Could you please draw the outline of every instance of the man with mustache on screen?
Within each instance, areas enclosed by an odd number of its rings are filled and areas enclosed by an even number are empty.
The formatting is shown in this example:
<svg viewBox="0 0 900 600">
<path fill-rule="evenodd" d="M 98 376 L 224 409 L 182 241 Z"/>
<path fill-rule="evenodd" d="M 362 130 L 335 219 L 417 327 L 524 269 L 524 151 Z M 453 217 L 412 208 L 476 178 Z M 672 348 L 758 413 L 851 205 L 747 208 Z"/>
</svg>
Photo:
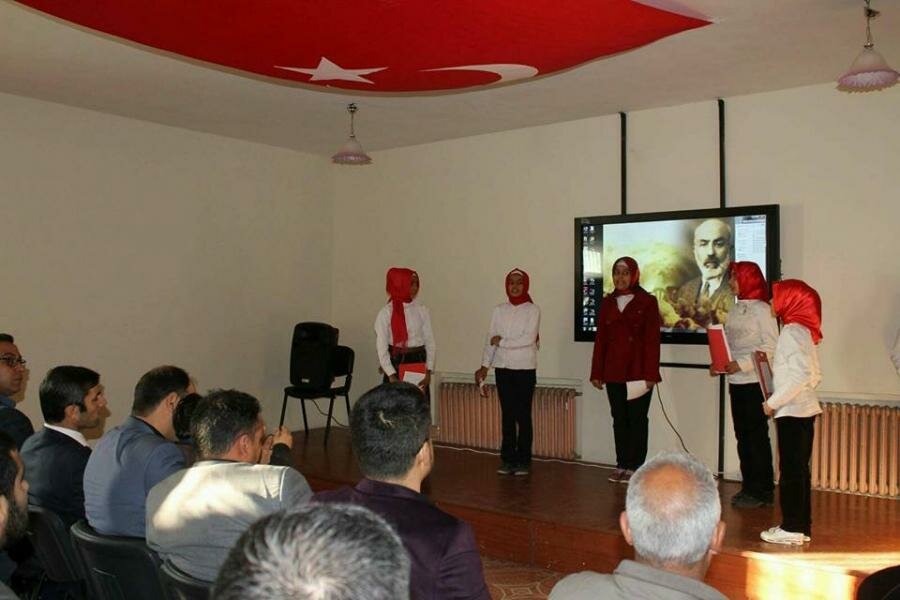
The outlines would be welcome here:
<svg viewBox="0 0 900 600">
<path fill-rule="evenodd" d="M 731 227 L 725 222 L 719 219 L 709 219 L 704 221 L 694 230 L 693 243 L 693 254 L 701 275 L 682 285 L 677 292 L 680 316 L 693 320 L 692 327 L 705 327 L 710 324 L 721 323 L 733 303 L 733 295 L 729 287 L 730 265 L 733 259 L 733 237 Z"/>
</svg>

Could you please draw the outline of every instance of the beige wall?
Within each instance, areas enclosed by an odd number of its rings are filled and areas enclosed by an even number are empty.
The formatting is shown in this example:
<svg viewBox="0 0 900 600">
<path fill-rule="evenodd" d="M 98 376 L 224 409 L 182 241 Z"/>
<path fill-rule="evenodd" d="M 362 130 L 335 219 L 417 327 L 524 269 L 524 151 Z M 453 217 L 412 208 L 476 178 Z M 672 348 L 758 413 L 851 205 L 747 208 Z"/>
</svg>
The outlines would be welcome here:
<svg viewBox="0 0 900 600">
<path fill-rule="evenodd" d="M 295 321 L 330 317 L 332 227 L 331 196 L 323 158 L 6 95 L 0 95 L 0 205 L 3 218 L 3 271 L 0 329 L 13 332 L 30 366 L 30 379 L 22 408 L 39 426 L 38 384 L 50 366 L 72 362 L 99 370 L 108 391 L 113 426 L 129 412 L 134 384 L 146 369 L 165 362 L 183 366 L 196 377 L 201 388 L 234 386 L 257 395 L 264 401 L 268 421 L 277 420 L 287 373 L 291 329 Z"/>
<path fill-rule="evenodd" d="M 586 379 L 591 345 L 572 342 L 573 218 L 619 212 L 619 117 L 613 116 L 456 140 L 377 153 L 372 168 L 341 171 L 335 179 L 333 320 L 342 330 L 342 341 L 357 348 L 357 390 L 377 383 L 372 320 L 384 300 L 383 273 L 389 265 L 415 266 L 422 278 L 421 298 L 431 309 L 438 345 L 438 370 L 472 372 L 479 364 L 481 347 L 492 305 L 504 299 L 502 277 L 509 268 L 520 265 L 532 275 L 532 295 L 542 309 L 540 376 Z M 872 394 L 887 400 L 900 400 L 900 383 L 890 364 L 887 350 L 900 323 L 900 295 L 897 188 L 900 183 L 900 88 L 869 95 L 844 95 L 825 85 L 729 99 L 727 105 L 728 199 L 731 206 L 770 203 L 782 204 L 782 251 L 784 276 L 804 278 L 820 290 L 824 301 L 823 396 Z M 629 114 L 629 211 L 639 212 L 718 206 L 716 103 L 708 102 Z M 665 369 L 661 392 L 669 414 L 691 450 L 714 466 L 716 453 L 716 384 L 703 372 Z M 614 458 L 606 399 L 588 386 L 579 404 L 579 446 L 585 459 L 608 462 Z M 678 445 L 655 402 L 651 415 L 651 451 Z M 707 358 L 705 348 L 664 347 L 664 360 L 699 363 Z M 729 440 L 726 471 L 736 473 L 733 442 Z"/>
</svg>

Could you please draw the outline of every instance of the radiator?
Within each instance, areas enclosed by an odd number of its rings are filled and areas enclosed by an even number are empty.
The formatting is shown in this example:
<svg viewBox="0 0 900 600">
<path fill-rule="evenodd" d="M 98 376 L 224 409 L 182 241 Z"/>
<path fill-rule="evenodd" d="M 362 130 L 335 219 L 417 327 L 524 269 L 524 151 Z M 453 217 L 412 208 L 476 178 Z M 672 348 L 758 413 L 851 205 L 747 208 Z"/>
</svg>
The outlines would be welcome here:
<svg viewBox="0 0 900 600">
<path fill-rule="evenodd" d="M 812 486 L 818 489 L 873 495 L 895 497 L 900 496 L 900 407 L 895 407 L 834 403 L 822 403 L 823 412 L 815 424 L 815 438 L 811 464 Z"/>
<path fill-rule="evenodd" d="M 459 383 L 441 382 L 438 395 L 438 430 L 434 437 L 435 441 L 467 447 L 495 450 L 499 449 L 501 442 L 501 423 L 499 399 L 494 385 L 485 385 L 486 397 L 482 397 L 477 386 L 472 383 Z M 533 452 L 535 456 L 569 459 L 575 459 L 575 389 L 566 387 L 546 387 L 538 386 L 535 390 L 532 408 L 534 428 Z"/>
</svg>

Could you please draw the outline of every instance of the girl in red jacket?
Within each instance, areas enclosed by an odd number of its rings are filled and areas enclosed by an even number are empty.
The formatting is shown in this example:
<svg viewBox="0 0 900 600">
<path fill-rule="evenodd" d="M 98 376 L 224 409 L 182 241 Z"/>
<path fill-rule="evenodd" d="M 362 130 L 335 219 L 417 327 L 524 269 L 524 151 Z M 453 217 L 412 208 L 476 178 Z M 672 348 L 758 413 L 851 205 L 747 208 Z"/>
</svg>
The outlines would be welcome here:
<svg viewBox="0 0 900 600">
<path fill-rule="evenodd" d="M 659 369 L 660 345 L 660 319 L 657 299 L 639 286 L 640 269 L 632 257 L 621 257 L 613 265 L 614 291 L 602 299 L 599 309 L 591 372 L 591 383 L 598 389 L 606 387 L 612 414 L 616 454 L 616 468 L 608 481 L 627 483 L 634 471 L 643 464 L 647 453 L 648 431 L 648 415 L 653 386 L 661 380 Z"/>
</svg>

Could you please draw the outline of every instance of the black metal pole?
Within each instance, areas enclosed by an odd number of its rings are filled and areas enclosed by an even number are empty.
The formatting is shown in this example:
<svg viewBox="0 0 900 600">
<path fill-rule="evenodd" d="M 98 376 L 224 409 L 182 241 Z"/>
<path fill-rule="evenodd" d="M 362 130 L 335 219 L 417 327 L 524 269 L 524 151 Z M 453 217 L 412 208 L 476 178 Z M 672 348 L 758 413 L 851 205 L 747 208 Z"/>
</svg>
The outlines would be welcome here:
<svg viewBox="0 0 900 600">
<path fill-rule="evenodd" d="M 725 159 L 725 105 L 724 100 L 720 98 L 717 102 L 718 106 L 719 167 L 719 198 L 720 208 L 726 208 L 726 182 Z M 718 415 L 718 431 L 719 435 L 717 471 L 720 477 L 724 474 L 725 417 L 725 375 L 719 375 L 718 402 L 719 406 Z"/>
<path fill-rule="evenodd" d="M 620 112 L 620 183 L 621 205 L 620 210 L 622 215 L 627 214 L 627 116 L 625 112 Z"/>
</svg>

